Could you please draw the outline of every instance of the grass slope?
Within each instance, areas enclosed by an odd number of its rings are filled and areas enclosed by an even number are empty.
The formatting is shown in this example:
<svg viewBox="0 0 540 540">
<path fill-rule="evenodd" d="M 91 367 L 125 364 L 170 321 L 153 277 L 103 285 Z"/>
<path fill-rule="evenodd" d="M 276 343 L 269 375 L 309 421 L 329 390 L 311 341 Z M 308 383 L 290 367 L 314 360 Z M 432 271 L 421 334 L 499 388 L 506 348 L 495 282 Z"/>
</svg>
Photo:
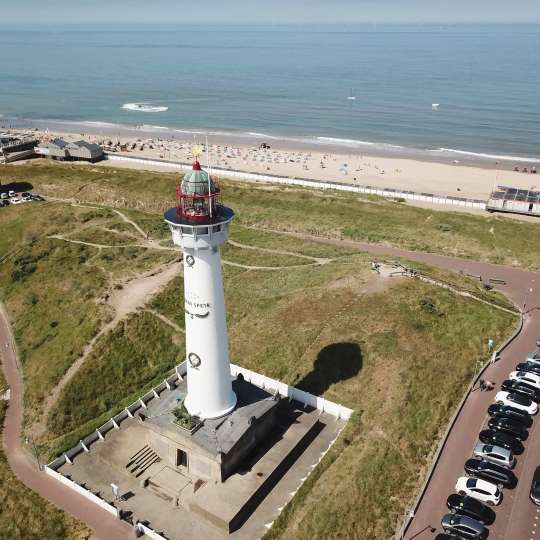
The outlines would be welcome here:
<svg viewBox="0 0 540 540">
<path fill-rule="evenodd" d="M 240 224 L 341 236 L 372 242 L 383 242 L 410 249 L 455 255 L 540 270 L 540 240 L 537 223 L 513 220 L 499 215 L 487 216 L 437 211 L 412 206 L 394 201 L 339 192 L 311 190 L 293 187 L 261 185 L 227 181 L 223 182 L 225 203 L 234 207 Z M 177 173 L 162 173 L 35 161 L 25 165 L 3 168 L 0 172 L 1 183 L 28 182 L 39 192 L 62 197 L 75 197 L 79 200 L 146 211 L 158 214 L 173 204 Z M 148 226 L 159 237 L 163 233 L 163 228 L 155 230 Z"/>
<path fill-rule="evenodd" d="M 488 336 L 499 342 L 512 330 L 514 316 L 417 280 L 391 280 L 389 290 L 369 271 L 369 257 L 352 250 L 303 241 L 289 235 L 255 231 L 252 226 L 346 236 L 535 267 L 540 266 L 536 225 L 501 219 L 434 212 L 388 201 L 251 184 L 228 183 L 225 195 L 237 214 L 231 238 L 250 246 L 333 260 L 314 267 L 307 258 L 227 246 L 223 257 L 237 263 L 263 266 L 296 266 L 277 270 L 254 270 L 225 266 L 224 273 L 231 356 L 236 363 L 351 407 L 357 411 L 338 441 L 268 532 L 268 538 L 388 538 L 422 481 L 429 456 L 472 375 L 477 360 L 486 358 L 485 342 Z M 138 273 L 178 254 L 133 247 L 99 249 L 46 238 L 52 234 L 72 234 L 80 228 L 88 241 L 112 239 L 134 230 L 111 211 L 46 203 L 0 210 L 0 224 L 7 233 L 0 242 L 0 256 L 10 254 L 0 267 L 0 278 L 23 358 L 29 416 L 111 313 L 102 302 L 114 279 Z M 90 358 L 65 388 L 49 420 L 50 435 L 39 442 L 50 455 L 65 449 L 158 381 L 184 356 L 183 338 L 153 314 L 140 311 L 100 339 Z M 0 174 L 33 183 L 37 191 L 130 207 L 127 213 L 152 237 L 164 242 L 168 239 L 159 214 L 173 199 L 175 175 L 75 166 L 37 163 L 1 169 Z M 154 300 L 151 307 L 183 327 L 182 286 L 178 277 Z M 505 305 L 499 294 L 483 292 L 475 282 L 459 275 L 423 268 L 454 285 Z"/>
<path fill-rule="evenodd" d="M 2 208 L 0 223 L 4 237 L 11 241 L 1 246 L 0 256 L 8 255 L 0 265 L 0 284 L 3 294 L 3 299 L 14 322 L 13 328 L 25 374 L 25 412 L 28 420 L 36 416 L 45 397 L 79 356 L 88 342 L 112 316 L 111 308 L 105 303 L 105 298 L 116 280 L 139 274 L 177 257 L 175 252 L 154 252 L 141 248 L 131 247 L 100 251 L 96 248 L 49 238 L 53 234 L 70 233 L 75 227 L 120 219 L 107 211 L 98 211 L 61 205 L 36 205 Z"/>
</svg>

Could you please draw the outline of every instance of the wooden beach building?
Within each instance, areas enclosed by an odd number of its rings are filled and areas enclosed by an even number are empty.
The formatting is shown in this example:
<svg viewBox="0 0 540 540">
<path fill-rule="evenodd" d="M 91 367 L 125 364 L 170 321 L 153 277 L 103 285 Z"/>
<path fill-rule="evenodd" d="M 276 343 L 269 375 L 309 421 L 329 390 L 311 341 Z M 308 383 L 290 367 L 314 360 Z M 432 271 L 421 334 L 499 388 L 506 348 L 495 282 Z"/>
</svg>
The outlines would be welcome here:
<svg viewBox="0 0 540 540">
<path fill-rule="evenodd" d="M 104 153 L 101 146 L 82 140 L 69 143 L 61 139 L 53 139 L 55 140 L 41 142 L 36 149 L 36 153 L 44 157 L 56 160 L 67 161 L 83 161 L 96 162 L 104 159 Z"/>
</svg>

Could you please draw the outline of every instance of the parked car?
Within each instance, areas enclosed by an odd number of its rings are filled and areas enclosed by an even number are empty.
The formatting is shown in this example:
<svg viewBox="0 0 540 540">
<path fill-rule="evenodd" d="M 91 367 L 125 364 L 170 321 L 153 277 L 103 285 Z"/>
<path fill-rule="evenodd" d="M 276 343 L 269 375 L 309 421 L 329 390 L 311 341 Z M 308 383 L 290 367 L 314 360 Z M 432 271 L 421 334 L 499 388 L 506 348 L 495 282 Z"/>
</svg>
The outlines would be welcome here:
<svg viewBox="0 0 540 540">
<path fill-rule="evenodd" d="M 495 416 L 495 415 L 514 419 L 520 421 L 525 427 L 530 428 L 533 422 L 531 416 L 525 411 L 520 410 L 509 406 L 495 404 L 491 404 L 488 409 L 488 414 L 491 416 Z"/>
<path fill-rule="evenodd" d="M 530 493 L 530 497 L 534 504 L 540 505 L 540 467 L 537 467 L 534 473 L 532 481 Z"/>
<path fill-rule="evenodd" d="M 9 206 L 10 203 L 9 200 L 5 199 L 0 199 L 0 207 Z"/>
<path fill-rule="evenodd" d="M 6 199 L 8 198 L 8 194 L 6 192 L 2 192 L 0 195 L 0 199 Z"/>
<path fill-rule="evenodd" d="M 475 498 L 491 506 L 500 504 L 502 497 L 501 491 L 492 483 L 481 479 L 463 476 L 463 477 L 458 478 L 455 488 L 458 494 L 465 495 Z"/>
<path fill-rule="evenodd" d="M 517 483 L 517 479 L 513 472 L 503 466 L 492 463 L 486 460 L 470 459 L 466 461 L 464 467 L 465 473 L 470 476 L 474 476 L 495 483 L 500 488 L 513 488 Z"/>
<path fill-rule="evenodd" d="M 521 442 L 515 437 L 506 432 L 487 429 L 480 432 L 479 435 L 479 439 L 482 443 L 497 445 L 512 451 L 515 454 L 521 454 L 524 448 Z"/>
<path fill-rule="evenodd" d="M 450 511 L 459 514 L 468 516 L 478 520 L 487 525 L 493 523 L 495 519 L 495 512 L 476 499 L 471 497 L 455 494 L 451 494 L 447 499 L 447 506 Z"/>
<path fill-rule="evenodd" d="M 23 192 L 21 195 L 21 197 L 24 201 L 28 201 L 32 200 L 32 198 L 31 194 L 27 192 Z"/>
<path fill-rule="evenodd" d="M 540 365 L 540 354 L 534 353 L 529 353 L 527 356 L 526 361 L 529 362 Z M 537 339 L 536 344 L 538 346 L 540 346 L 539 343 L 540 343 L 540 339 Z"/>
<path fill-rule="evenodd" d="M 41 196 L 36 194 L 32 194 L 31 196 L 32 200 L 37 201 L 43 201 L 45 200 L 44 197 Z"/>
<path fill-rule="evenodd" d="M 510 469 L 515 468 L 516 460 L 511 450 L 495 445 L 478 442 L 473 451 L 473 455 L 492 462 L 498 464 L 505 466 Z"/>
<path fill-rule="evenodd" d="M 482 540 L 486 538 L 488 532 L 485 526 L 480 522 L 468 516 L 459 515 L 450 513 L 445 515 L 441 520 L 441 524 L 445 532 L 451 533 L 455 533 L 465 539 Z"/>
<path fill-rule="evenodd" d="M 499 391 L 495 397 L 495 403 L 502 405 L 507 405 L 527 412 L 531 415 L 537 414 L 538 410 L 538 405 L 528 398 L 522 395 L 514 393 L 510 393 L 506 391 Z"/>
<path fill-rule="evenodd" d="M 540 375 L 532 372 L 520 371 L 512 371 L 509 375 L 509 379 L 519 381 L 534 387 L 540 390 Z"/>
<path fill-rule="evenodd" d="M 23 200 L 17 197 L 15 197 L 10 199 L 11 204 L 18 205 L 16 204 L 20 204 L 24 202 Z"/>
<path fill-rule="evenodd" d="M 435 540 L 463 540 L 459 537 L 454 535 L 443 533 L 439 533 L 435 538 Z"/>
<path fill-rule="evenodd" d="M 522 382 L 515 380 L 508 380 L 503 381 L 501 385 L 501 389 L 508 392 L 512 392 L 523 395 L 527 397 L 536 402 L 540 401 L 540 391 L 534 387 Z"/>
<path fill-rule="evenodd" d="M 16 195 L 15 191 L 11 190 L 8 191 L 8 195 L 11 199 L 11 197 L 15 197 Z"/>
<path fill-rule="evenodd" d="M 539 364 L 528 361 L 527 362 L 523 362 L 516 365 L 516 370 L 518 371 L 522 371 L 534 373 L 540 375 L 540 366 Z"/>
<path fill-rule="evenodd" d="M 497 431 L 502 431 L 508 433 L 522 441 L 527 439 L 528 435 L 528 431 L 519 421 L 512 419 L 499 416 L 496 416 L 489 419 L 488 424 L 489 429 Z"/>
</svg>

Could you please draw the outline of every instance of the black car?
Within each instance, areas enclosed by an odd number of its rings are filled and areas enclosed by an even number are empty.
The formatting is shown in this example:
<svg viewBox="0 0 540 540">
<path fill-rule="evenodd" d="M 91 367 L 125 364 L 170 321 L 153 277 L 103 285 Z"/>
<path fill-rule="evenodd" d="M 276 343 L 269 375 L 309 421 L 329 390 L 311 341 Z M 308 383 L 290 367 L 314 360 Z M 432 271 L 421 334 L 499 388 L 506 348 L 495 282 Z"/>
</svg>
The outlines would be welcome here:
<svg viewBox="0 0 540 540">
<path fill-rule="evenodd" d="M 516 365 L 516 371 L 523 371 L 533 373 L 540 375 L 540 365 L 533 363 L 527 362 L 523 362 L 525 363 L 520 363 Z"/>
<path fill-rule="evenodd" d="M 524 448 L 522 444 L 518 439 L 506 432 L 491 430 L 484 430 L 479 433 L 479 440 L 486 444 L 492 444 L 511 450 L 515 454 L 519 454 L 523 453 Z"/>
<path fill-rule="evenodd" d="M 515 437 L 522 441 L 527 439 L 528 435 L 528 431 L 520 422 L 513 419 L 508 418 L 499 416 L 495 416 L 489 419 L 488 424 L 489 429 L 499 431 L 503 431 L 509 433 Z"/>
<path fill-rule="evenodd" d="M 444 533 L 439 533 L 435 538 L 435 540 L 462 540 L 461 538 L 457 536 Z"/>
<path fill-rule="evenodd" d="M 10 201 L 6 199 L 2 199 L 1 201 L 0 199 L 0 206 L 8 206 L 10 205 Z"/>
<path fill-rule="evenodd" d="M 503 466 L 497 465 L 485 460 L 473 459 L 468 459 L 464 465 L 464 469 L 467 474 L 489 481 L 498 485 L 499 487 L 512 488 L 517 484 L 517 479 L 512 471 Z"/>
<path fill-rule="evenodd" d="M 462 515 L 466 515 L 484 523 L 484 524 L 488 525 L 494 522 L 495 518 L 495 514 L 492 510 L 475 498 L 463 495 L 451 494 L 448 498 L 446 503 L 449 510 Z"/>
<path fill-rule="evenodd" d="M 518 421 L 522 423 L 525 427 L 530 428 L 533 422 L 532 417 L 525 411 L 520 410 L 507 405 L 491 404 L 488 409 L 488 414 L 493 417 L 494 416 L 505 417 L 513 419 Z"/>
<path fill-rule="evenodd" d="M 540 402 L 540 390 L 525 383 L 515 380 L 505 380 L 501 385 L 501 389 L 508 392 L 512 393 L 512 392 L 521 394 L 536 402 Z"/>
<path fill-rule="evenodd" d="M 540 467 L 537 467 L 534 473 L 530 493 L 530 497 L 534 504 L 540 505 Z"/>
</svg>

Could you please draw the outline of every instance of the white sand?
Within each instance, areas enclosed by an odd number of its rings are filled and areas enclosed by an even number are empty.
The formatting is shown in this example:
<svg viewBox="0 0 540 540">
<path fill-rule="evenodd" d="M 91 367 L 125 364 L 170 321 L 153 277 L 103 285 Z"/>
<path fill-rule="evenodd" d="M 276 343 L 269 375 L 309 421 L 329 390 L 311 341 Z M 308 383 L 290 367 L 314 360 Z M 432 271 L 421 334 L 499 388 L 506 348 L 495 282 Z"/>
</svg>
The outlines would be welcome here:
<svg viewBox="0 0 540 540">
<path fill-rule="evenodd" d="M 207 166 L 207 157 L 212 166 L 228 169 L 309 179 L 375 186 L 441 195 L 451 195 L 486 200 L 493 189 L 500 184 L 529 189 L 540 188 L 540 175 L 509 170 L 513 164 L 505 163 L 505 169 L 466 165 L 450 159 L 446 163 L 389 157 L 371 156 L 367 154 L 301 150 L 275 148 L 265 149 L 239 144 L 217 145 L 210 141 L 208 151 L 201 156 L 200 160 L 203 166 Z M 147 139 L 141 133 L 141 138 L 125 136 L 113 137 L 112 141 L 128 145 L 128 152 L 122 155 L 183 162 L 193 161 L 192 149 L 193 141 L 160 139 L 158 135 Z M 52 138 L 61 137 L 67 140 L 76 140 L 81 138 L 102 144 L 110 142 L 111 136 L 101 135 L 55 133 L 41 134 L 42 137 Z"/>
</svg>

